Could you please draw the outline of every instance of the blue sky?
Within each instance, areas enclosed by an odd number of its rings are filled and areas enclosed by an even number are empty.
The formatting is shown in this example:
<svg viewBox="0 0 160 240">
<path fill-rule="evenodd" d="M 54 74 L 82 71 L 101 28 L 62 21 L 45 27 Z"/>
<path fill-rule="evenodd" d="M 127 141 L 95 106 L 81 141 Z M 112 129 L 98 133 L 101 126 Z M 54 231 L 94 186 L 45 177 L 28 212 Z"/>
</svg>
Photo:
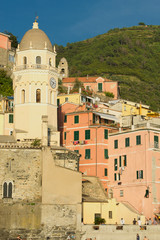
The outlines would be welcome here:
<svg viewBox="0 0 160 240">
<path fill-rule="evenodd" d="M 111 29 L 118 27 L 120 28 L 138 25 L 139 22 L 144 22 L 150 25 L 160 25 L 160 0 L 87 0 L 44 0 L 46 1 L 38 0 L 26 0 L 28 1 L 20 0 L 10 0 L 1 2 L 0 13 L 0 32 L 6 30 L 12 33 L 18 37 L 19 42 L 26 31 L 32 28 L 32 24 L 37 14 L 39 17 L 39 28 L 45 31 L 53 44 L 64 45 L 64 46 L 68 43 L 84 40 L 106 32 Z"/>
</svg>

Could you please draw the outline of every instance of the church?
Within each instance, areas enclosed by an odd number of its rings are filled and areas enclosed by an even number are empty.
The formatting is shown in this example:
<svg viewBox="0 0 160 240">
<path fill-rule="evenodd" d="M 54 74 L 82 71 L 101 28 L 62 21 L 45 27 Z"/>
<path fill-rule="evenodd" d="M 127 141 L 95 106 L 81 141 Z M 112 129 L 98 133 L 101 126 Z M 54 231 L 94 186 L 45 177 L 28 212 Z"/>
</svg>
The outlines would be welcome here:
<svg viewBox="0 0 160 240">
<path fill-rule="evenodd" d="M 38 21 L 33 22 L 33 28 L 25 33 L 16 51 L 16 61 L 13 72 L 14 108 L 14 127 L 13 136 L 4 136 L 0 138 L 0 206 L 0 240 L 15 239 L 19 235 L 24 239 L 66 239 L 70 235 L 80 240 L 81 228 L 82 180 L 82 174 L 78 172 L 79 154 L 62 147 L 60 147 L 59 134 L 57 127 L 57 98 L 58 78 L 65 74 L 64 62 L 66 67 L 67 65 L 63 58 L 58 67 L 56 67 L 56 51 L 46 34 L 38 26 Z"/>
</svg>

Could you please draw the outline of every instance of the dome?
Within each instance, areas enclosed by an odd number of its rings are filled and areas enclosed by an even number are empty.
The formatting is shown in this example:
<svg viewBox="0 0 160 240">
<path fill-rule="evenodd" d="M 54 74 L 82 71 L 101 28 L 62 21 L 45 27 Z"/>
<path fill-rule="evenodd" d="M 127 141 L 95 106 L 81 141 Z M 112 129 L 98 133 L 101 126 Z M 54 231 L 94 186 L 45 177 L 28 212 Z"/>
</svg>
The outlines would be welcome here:
<svg viewBox="0 0 160 240">
<path fill-rule="evenodd" d="M 19 47 L 20 50 L 36 49 L 40 50 L 45 49 L 52 51 L 52 45 L 48 37 L 45 33 L 45 32 L 39 29 L 38 27 L 38 23 L 36 22 L 33 23 L 33 28 L 26 32 L 21 41 Z"/>
</svg>

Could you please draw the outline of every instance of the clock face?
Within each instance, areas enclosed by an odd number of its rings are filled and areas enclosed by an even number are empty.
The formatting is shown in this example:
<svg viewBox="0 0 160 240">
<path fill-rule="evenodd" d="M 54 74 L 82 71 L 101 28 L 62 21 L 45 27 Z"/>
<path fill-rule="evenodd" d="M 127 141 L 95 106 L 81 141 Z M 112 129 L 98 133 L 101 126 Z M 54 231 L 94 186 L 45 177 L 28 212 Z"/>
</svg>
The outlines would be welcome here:
<svg viewBox="0 0 160 240">
<path fill-rule="evenodd" d="M 51 78 L 50 79 L 50 86 L 53 88 L 57 87 L 56 86 L 56 81 L 53 77 Z"/>
</svg>

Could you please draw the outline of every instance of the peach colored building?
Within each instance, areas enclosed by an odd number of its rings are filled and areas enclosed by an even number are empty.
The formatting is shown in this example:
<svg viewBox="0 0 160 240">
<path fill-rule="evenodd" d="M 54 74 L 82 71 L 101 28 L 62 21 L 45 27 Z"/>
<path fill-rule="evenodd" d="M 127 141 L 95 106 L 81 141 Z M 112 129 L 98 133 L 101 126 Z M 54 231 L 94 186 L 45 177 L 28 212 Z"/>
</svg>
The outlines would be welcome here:
<svg viewBox="0 0 160 240">
<path fill-rule="evenodd" d="M 0 33 L 0 67 L 3 68 L 8 66 L 12 66 L 14 62 L 14 59 L 15 53 L 11 48 L 11 40 L 9 38 L 10 36 L 6 34 L 2 33 Z"/>
<path fill-rule="evenodd" d="M 88 90 L 93 90 L 93 92 L 110 92 L 114 94 L 114 99 L 117 99 L 118 97 L 118 82 L 111 80 L 100 77 L 70 77 L 68 78 L 63 78 L 62 81 L 63 85 L 72 89 L 74 85 L 75 79 L 77 79 L 83 83 L 85 89 Z"/>
<path fill-rule="evenodd" d="M 59 125 L 59 130 L 61 134 L 61 145 L 71 150 L 78 152 L 81 156 L 79 166 L 79 170 L 86 175 L 95 176 L 99 177 L 104 187 L 107 192 L 108 174 L 108 131 L 112 131 L 114 128 L 109 125 L 114 121 L 103 119 L 95 109 L 88 109 L 84 103 L 82 106 L 72 103 L 67 103 L 67 102 L 59 106 L 59 115 L 58 119 Z"/>
<path fill-rule="evenodd" d="M 136 129 L 114 133 L 109 134 L 109 158 L 108 167 L 109 193 L 115 198 L 119 201 L 126 203 L 131 206 L 138 210 L 140 214 L 144 214 L 148 218 L 153 218 L 154 214 L 160 213 L 160 146 L 159 142 L 160 136 L 160 128 L 154 128 L 155 126 L 147 124 L 146 126 L 140 129 Z"/>
</svg>

